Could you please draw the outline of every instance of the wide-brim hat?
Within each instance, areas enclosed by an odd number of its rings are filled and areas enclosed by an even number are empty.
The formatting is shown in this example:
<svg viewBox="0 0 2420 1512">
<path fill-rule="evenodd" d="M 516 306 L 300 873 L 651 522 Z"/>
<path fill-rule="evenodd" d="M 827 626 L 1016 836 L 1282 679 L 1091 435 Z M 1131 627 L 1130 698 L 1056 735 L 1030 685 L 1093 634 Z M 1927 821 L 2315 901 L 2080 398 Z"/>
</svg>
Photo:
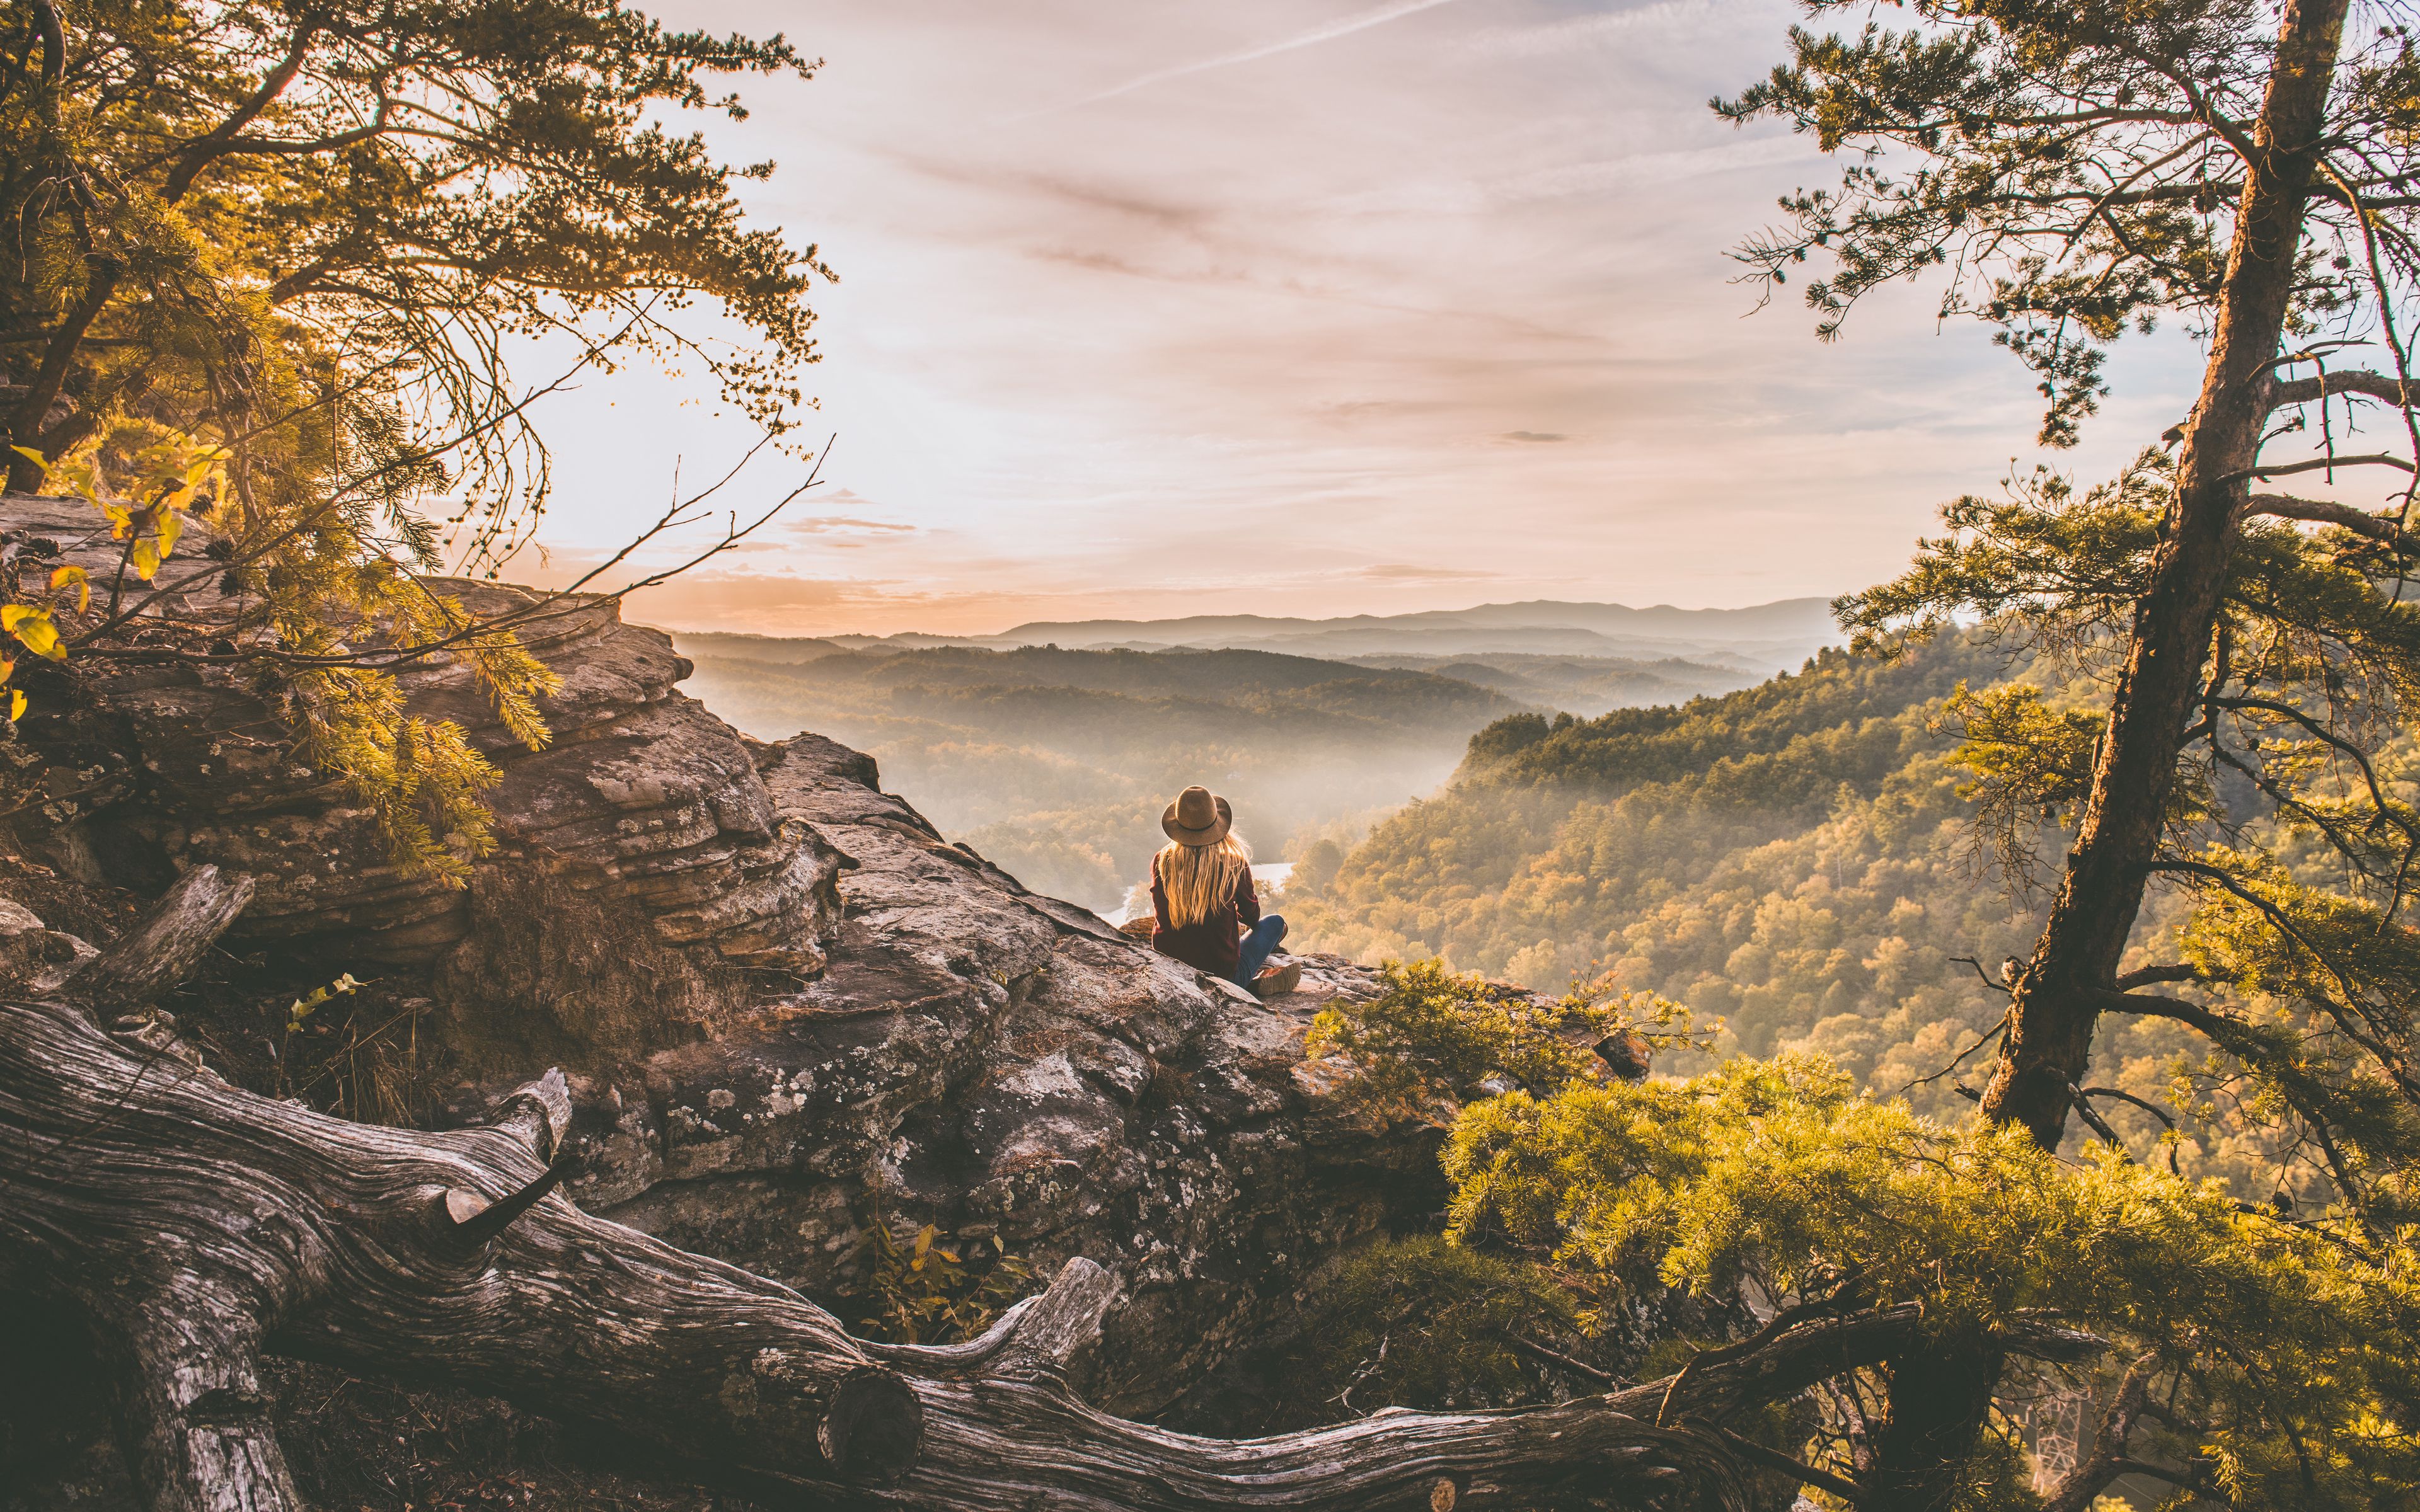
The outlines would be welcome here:
<svg viewBox="0 0 2420 1512">
<path fill-rule="evenodd" d="M 1165 810 L 1162 821 L 1163 830 L 1180 844 L 1196 847 L 1215 845 L 1226 837 L 1232 826 L 1232 809 L 1227 799 L 1212 795 L 1206 788 L 1196 785 L 1187 787 Z"/>
</svg>

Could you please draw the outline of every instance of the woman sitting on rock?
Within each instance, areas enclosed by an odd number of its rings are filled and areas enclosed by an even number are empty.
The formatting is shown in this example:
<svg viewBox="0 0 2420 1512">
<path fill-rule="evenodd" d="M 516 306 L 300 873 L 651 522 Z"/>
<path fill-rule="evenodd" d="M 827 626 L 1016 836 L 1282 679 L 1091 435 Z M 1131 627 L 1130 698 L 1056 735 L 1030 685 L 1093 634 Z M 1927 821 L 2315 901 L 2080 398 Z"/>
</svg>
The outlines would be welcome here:
<svg viewBox="0 0 2420 1512">
<path fill-rule="evenodd" d="M 1230 802 L 1197 785 L 1187 788 L 1163 814 L 1162 825 L 1171 841 L 1154 857 L 1151 891 L 1155 909 L 1154 949 L 1199 969 L 1246 986 L 1264 998 L 1294 991 L 1300 980 L 1300 965 L 1268 966 L 1267 961 L 1286 933 L 1285 920 L 1275 913 L 1263 917 L 1251 873 L 1249 850 L 1233 832 Z"/>
</svg>

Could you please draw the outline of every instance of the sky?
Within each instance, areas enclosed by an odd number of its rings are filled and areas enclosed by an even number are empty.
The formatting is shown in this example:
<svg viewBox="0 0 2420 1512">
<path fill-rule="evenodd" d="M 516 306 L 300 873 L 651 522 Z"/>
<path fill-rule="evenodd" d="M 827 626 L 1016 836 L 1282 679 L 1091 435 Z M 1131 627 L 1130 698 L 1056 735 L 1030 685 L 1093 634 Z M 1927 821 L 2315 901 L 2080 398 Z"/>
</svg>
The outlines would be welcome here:
<svg viewBox="0 0 2420 1512">
<path fill-rule="evenodd" d="M 1731 128 L 1705 101 L 1750 84 L 1779 57 L 1794 8 L 1764 0 L 1221 0 L 683 1 L 648 8 L 675 23 L 786 36 L 825 65 L 814 80 L 744 80 L 751 119 L 707 130 L 727 157 L 779 164 L 741 194 L 752 218 L 817 246 L 841 281 L 819 288 L 812 436 L 837 435 L 816 486 L 741 548 L 630 602 L 631 617 L 670 626 L 799 634 L 995 631 L 1038 618 L 1383 614 L 1541 597 L 1715 608 L 1850 591 L 1892 574 L 1943 501 L 2043 459 L 2093 480 L 2183 413 L 2199 361 L 2180 333 L 2121 345 L 2114 395 L 2076 453 L 2044 455 L 2030 379 L 1975 323 L 1936 324 L 1937 285 L 1904 285 L 1859 309 L 1841 342 L 1822 345 L 1794 298 L 1760 312 L 1726 250 L 1774 218 L 1777 194 L 1837 178 L 1838 166 L 1775 123 Z M 555 504 L 522 576 L 556 579 L 616 548 L 659 515 L 675 483 L 720 474 L 753 439 L 700 379 L 639 368 L 588 378 L 537 414 L 555 454 Z M 805 476 L 792 459 L 762 455 L 718 501 L 762 507 Z"/>
</svg>

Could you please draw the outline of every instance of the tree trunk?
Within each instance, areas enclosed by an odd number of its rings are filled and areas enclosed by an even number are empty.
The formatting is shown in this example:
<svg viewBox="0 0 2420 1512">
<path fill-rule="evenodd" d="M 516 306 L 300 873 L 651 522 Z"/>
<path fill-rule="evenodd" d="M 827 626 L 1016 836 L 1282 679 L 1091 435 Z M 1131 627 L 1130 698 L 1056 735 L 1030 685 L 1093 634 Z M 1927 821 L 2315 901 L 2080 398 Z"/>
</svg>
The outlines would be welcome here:
<svg viewBox="0 0 2420 1512">
<path fill-rule="evenodd" d="M 2293 0 L 2284 8 L 2278 51 L 2258 120 L 2200 397 L 2185 429 L 2172 499 L 2148 591 L 2135 609 L 2131 650 L 2112 703 L 2078 837 L 2036 951 L 2015 984 L 2004 1050 L 1981 1105 L 1986 1118 L 2023 1123 L 2046 1149 L 2060 1142 L 2075 1085 L 2086 1067 L 2098 1015 L 2097 997 L 2111 986 L 2134 924 L 2171 796 L 2179 745 L 2195 709 L 2237 528 L 2272 403 L 2273 363 L 2282 341 L 2348 0 Z"/>
<path fill-rule="evenodd" d="M 2006 1352 L 1992 1340 L 1950 1340 L 1909 1350 L 1888 1363 L 1887 1415 L 1875 1438 L 1872 1467 L 1860 1478 L 1865 1490 L 1859 1512 L 1943 1512 L 1957 1499 L 2006 1364 Z"/>
</svg>

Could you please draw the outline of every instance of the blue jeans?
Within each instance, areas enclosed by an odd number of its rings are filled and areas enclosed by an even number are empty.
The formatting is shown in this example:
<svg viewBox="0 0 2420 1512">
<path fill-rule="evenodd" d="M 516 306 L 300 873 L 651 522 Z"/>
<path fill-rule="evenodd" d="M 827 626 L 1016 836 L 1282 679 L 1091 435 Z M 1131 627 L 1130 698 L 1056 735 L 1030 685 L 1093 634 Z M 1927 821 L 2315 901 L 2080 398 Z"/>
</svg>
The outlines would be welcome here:
<svg viewBox="0 0 2420 1512">
<path fill-rule="evenodd" d="M 1287 926 L 1282 916 L 1267 913 L 1239 941 L 1239 957 L 1234 980 L 1241 985 L 1249 986 L 1285 936 Z"/>
</svg>

